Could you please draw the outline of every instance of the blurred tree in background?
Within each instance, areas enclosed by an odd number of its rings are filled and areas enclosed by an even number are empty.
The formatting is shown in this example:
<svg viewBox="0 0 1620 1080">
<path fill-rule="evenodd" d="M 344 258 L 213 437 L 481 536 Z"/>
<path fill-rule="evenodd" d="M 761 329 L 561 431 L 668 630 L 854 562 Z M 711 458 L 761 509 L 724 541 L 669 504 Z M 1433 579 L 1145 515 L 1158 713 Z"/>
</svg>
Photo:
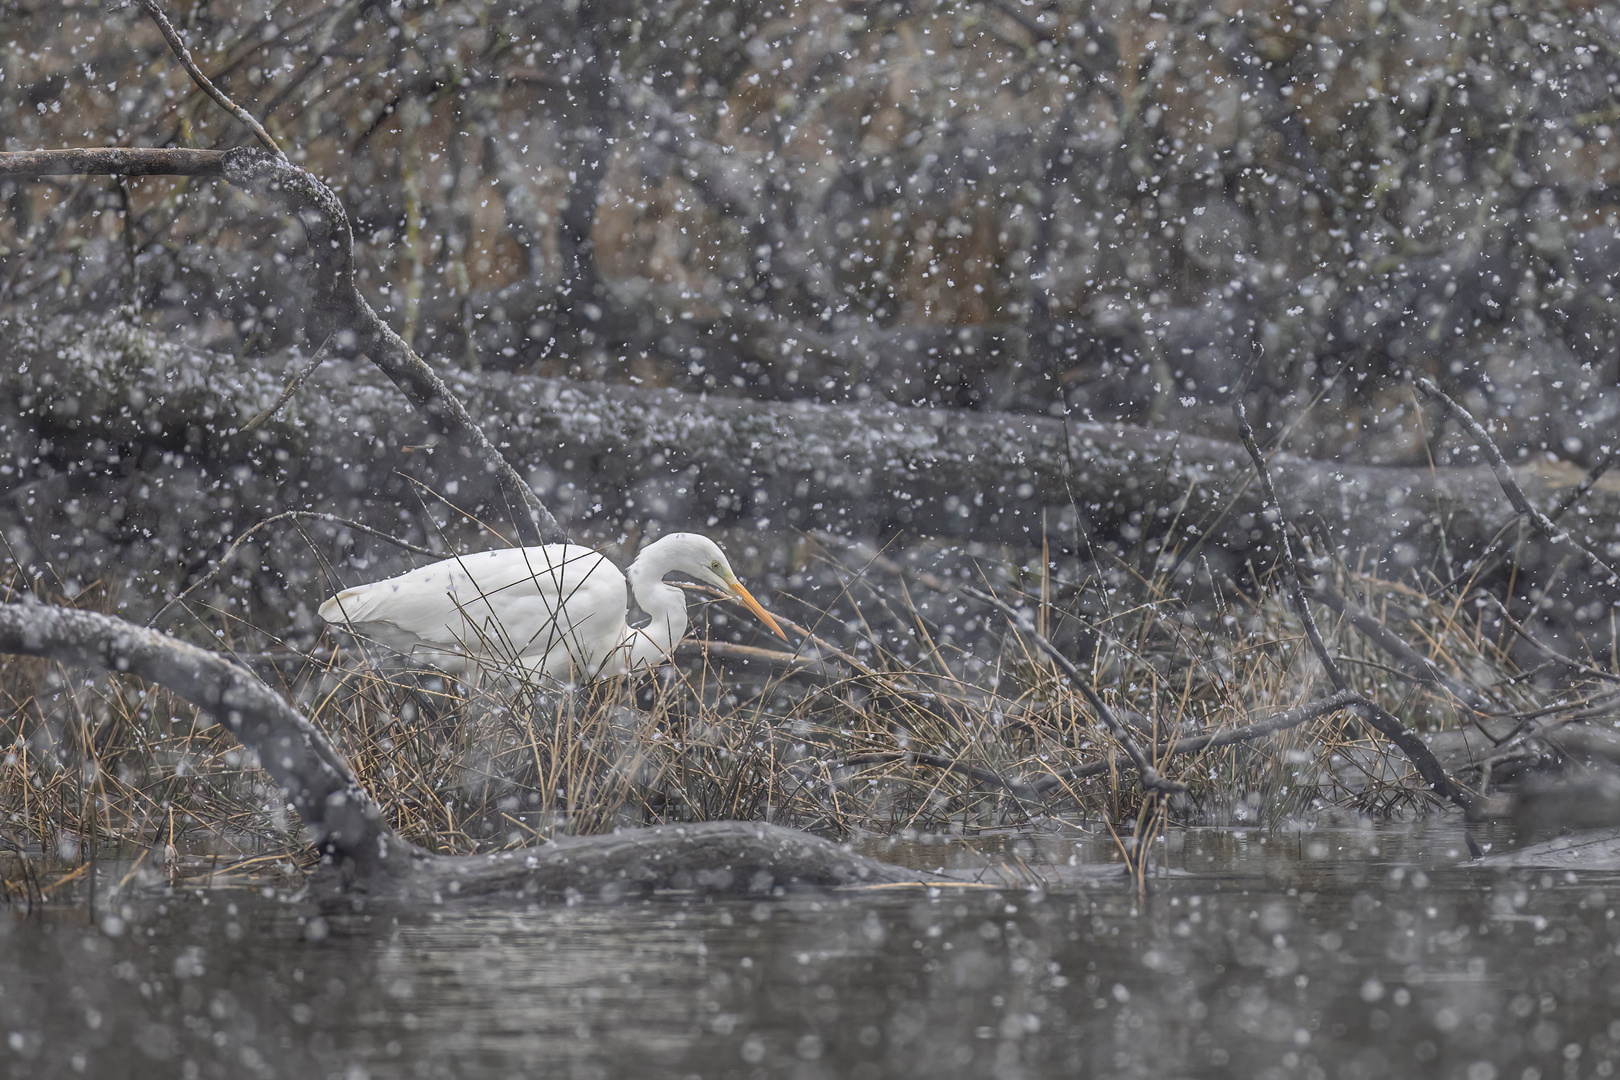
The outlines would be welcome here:
<svg viewBox="0 0 1620 1080">
<path fill-rule="evenodd" d="M 925 403 L 1119 418 L 1224 436 L 1246 364 L 1260 418 L 1284 425 L 1315 401 L 1313 421 L 1290 434 L 1296 450 L 1377 462 L 1449 460 L 1444 438 L 1394 375 L 1420 369 L 1505 423 L 1517 446 L 1589 463 L 1619 412 L 1617 335 L 1620 11 L 1591 3 L 1360 2 L 732 3 L 595 0 L 537 4 L 295 3 L 193 4 L 172 11 L 205 70 L 338 189 L 358 223 L 365 287 L 418 350 L 455 364 L 760 396 Z M 301 334 L 300 235 L 237 192 L 206 182 L 80 178 L 0 186 L 0 314 L 135 305 L 148 324 L 229 351 L 281 349 Z M 13 3 L 0 11 L 0 147 L 243 145 L 249 137 L 193 87 L 138 8 Z"/>
</svg>

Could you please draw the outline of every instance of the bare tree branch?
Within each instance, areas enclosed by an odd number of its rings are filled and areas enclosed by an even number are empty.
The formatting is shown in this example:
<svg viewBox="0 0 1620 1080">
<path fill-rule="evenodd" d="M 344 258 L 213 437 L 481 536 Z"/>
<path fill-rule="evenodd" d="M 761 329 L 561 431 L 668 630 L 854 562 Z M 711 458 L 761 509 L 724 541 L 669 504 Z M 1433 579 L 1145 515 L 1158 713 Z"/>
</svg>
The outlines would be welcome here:
<svg viewBox="0 0 1620 1080">
<path fill-rule="evenodd" d="M 178 32 L 172 25 L 155 0 L 138 0 L 140 6 L 146 10 L 194 82 L 220 106 L 249 128 L 264 148 L 283 160 L 287 156 L 273 138 L 253 116 L 218 89 L 199 68 Z"/>
<path fill-rule="evenodd" d="M 1443 404 L 1466 428 L 1486 454 L 1497 479 L 1515 509 L 1532 523 L 1536 529 L 1554 543 L 1567 543 L 1577 547 L 1606 578 L 1610 584 L 1620 583 L 1620 574 L 1608 564 L 1589 542 L 1563 530 L 1531 503 L 1519 485 L 1499 448 L 1480 422 L 1465 408 L 1427 378 L 1419 377 L 1413 381 L 1429 397 Z"/>
<path fill-rule="evenodd" d="M 5 152 L 0 154 L 0 177 L 27 177 L 100 174 L 129 176 L 168 175 L 223 177 L 224 151 L 175 148 L 135 148 L 105 147 Z"/>
<path fill-rule="evenodd" d="M 1454 574 L 1442 587 L 1442 591 L 1450 591 L 1466 581 L 1477 580 L 1493 571 L 1520 541 L 1519 530 L 1512 528 L 1516 524 L 1522 525 L 1522 518 L 1516 514 L 1497 531 L 1497 537 L 1487 550 L 1461 570 Z M 1563 493 L 1548 518 L 1554 523 L 1560 521 L 1563 515 L 1591 494 L 1601 478 L 1610 471 L 1620 458 L 1620 446 L 1611 446 L 1604 449 L 1600 458 L 1588 470 L 1581 483 Z"/>
<path fill-rule="evenodd" d="M 418 852 L 383 822 L 380 811 L 325 735 L 245 668 L 224 657 L 110 616 L 25 602 L 0 604 L 0 652 L 28 655 L 129 674 L 164 686 L 214 715 L 246 747 L 256 752 L 263 768 L 282 789 L 306 825 L 316 848 L 336 861 L 349 861 L 364 875 L 386 872 L 390 863 L 404 863 Z"/>
<path fill-rule="evenodd" d="M 352 227 L 339 199 L 323 182 L 293 164 L 253 150 L 227 151 L 224 177 L 238 186 L 267 195 L 304 225 L 315 260 L 315 296 L 311 321 L 317 338 L 347 331 L 354 335 L 356 348 L 385 373 L 438 432 L 449 437 L 500 483 L 521 543 L 553 542 L 567 539 L 557 521 L 470 416 L 461 401 L 449 391 L 443 380 L 379 317 L 359 291 L 354 279 Z"/>
<path fill-rule="evenodd" d="M 1263 513 L 1276 537 L 1293 605 L 1306 630 L 1308 640 L 1336 690 L 1342 693 L 1349 690 L 1349 685 L 1337 663 L 1327 649 L 1306 597 L 1306 573 L 1296 559 L 1281 506 L 1272 483 L 1270 470 L 1256 443 L 1240 394 L 1233 400 L 1241 439 L 1258 473 L 1263 499 Z M 1473 795 L 1449 775 L 1424 742 L 1398 719 L 1373 701 L 1361 697 L 1355 705 L 1357 712 L 1401 749 L 1433 791 L 1467 811 L 1476 803 Z"/>
</svg>

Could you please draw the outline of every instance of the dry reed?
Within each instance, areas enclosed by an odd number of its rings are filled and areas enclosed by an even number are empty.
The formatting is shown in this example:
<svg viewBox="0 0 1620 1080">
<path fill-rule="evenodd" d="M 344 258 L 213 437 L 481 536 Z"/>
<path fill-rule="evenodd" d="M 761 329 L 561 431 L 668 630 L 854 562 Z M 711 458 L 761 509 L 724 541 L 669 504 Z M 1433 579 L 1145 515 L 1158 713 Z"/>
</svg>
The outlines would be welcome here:
<svg viewBox="0 0 1620 1080">
<path fill-rule="evenodd" d="M 841 568 L 841 607 L 858 612 L 813 659 L 756 648 L 683 648 L 678 665 L 569 692 L 501 680 L 468 684 L 345 644 L 306 656 L 278 646 L 244 657 L 333 738 L 404 837 L 434 851 L 465 853 L 526 846 L 556 835 L 670 821 L 761 819 L 843 836 L 1128 824 L 1140 808 L 1132 776 L 1074 687 L 1018 632 L 981 613 L 970 646 L 959 646 L 924 614 L 902 578 Z M 0 657 L 0 885 L 9 897 L 38 897 L 98 856 L 172 878 L 243 867 L 295 869 L 310 857 L 280 796 L 220 725 L 163 689 L 23 658 Z M 1235 727 L 1318 697 L 1324 683 L 1295 619 L 1279 597 L 1212 579 L 1196 604 L 1163 573 L 1147 577 L 1121 562 L 1108 580 L 1057 581 L 1049 571 L 997 590 L 1029 608 L 1048 637 L 1067 644 L 1102 696 L 1160 754 L 1179 738 Z M 1254 825 L 1322 813 L 1393 814 L 1433 802 L 1400 755 L 1341 712 L 1259 740 L 1166 759 L 1162 768 L 1190 788 L 1177 813 L 1183 821 Z M 1338 583 L 1456 678 L 1479 687 L 1511 714 L 1536 705 L 1482 607 L 1341 569 Z M 1445 696 L 1407 680 L 1355 630 L 1325 611 L 1324 631 L 1360 690 L 1421 731 L 1457 726 L 1460 715 Z M 218 610 L 196 610 L 224 646 L 242 651 L 262 641 Z M 708 604 L 696 610 L 695 638 L 720 640 Z M 107 607 L 112 598 L 90 589 L 72 602 Z M 866 620 L 875 616 L 908 629 L 898 636 Z"/>
</svg>

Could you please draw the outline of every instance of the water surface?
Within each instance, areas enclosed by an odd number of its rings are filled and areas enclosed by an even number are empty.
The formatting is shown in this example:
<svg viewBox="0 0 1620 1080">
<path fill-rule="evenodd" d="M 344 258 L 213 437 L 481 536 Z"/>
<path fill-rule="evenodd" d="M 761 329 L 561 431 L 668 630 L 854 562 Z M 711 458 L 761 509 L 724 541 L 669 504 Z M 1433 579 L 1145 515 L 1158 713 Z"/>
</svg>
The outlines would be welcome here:
<svg viewBox="0 0 1620 1080">
<path fill-rule="evenodd" d="M 1053 888 L 973 887 L 808 894 L 742 902 L 671 897 L 627 904 L 532 907 L 450 906 L 424 913 L 326 916 L 274 890 L 236 888 L 138 898 L 92 920 L 81 907 L 0 917 L 0 1068 L 15 1076 L 245 1077 L 862 1077 L 1223 1076 L 1528 1078 L 1611 1075 L 1620 1050 L 1619 875 L 1488 871 L 1466 865 L 1460 825 L 1437 824 L 1290 833 L 1195 831 L 1172 837 L 1163 858 L 1175 872 L 1138 888 L 1087 872 L 1109 849 L 1091 840 L 1003 838 L 977 846 L 916 842 L 879 845 L 876 853 L 919 866 L 987 864 L 1047 877 Z"/>
</svg>

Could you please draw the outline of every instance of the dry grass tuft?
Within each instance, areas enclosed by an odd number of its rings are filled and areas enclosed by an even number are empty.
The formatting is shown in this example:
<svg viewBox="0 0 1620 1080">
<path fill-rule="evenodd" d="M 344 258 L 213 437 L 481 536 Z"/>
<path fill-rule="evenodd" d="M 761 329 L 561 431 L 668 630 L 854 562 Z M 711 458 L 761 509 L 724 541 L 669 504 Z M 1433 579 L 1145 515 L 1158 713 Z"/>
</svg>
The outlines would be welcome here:
<svg viewBox="0 0 1620 1080">
<path fill-rule="evenodd" d="M 346 645 L 307 657 L 283 648 L 242 656 L 331 735 L 404 836 L 433 851 L 467 853 L 525 846 L 555 835 L 671 821 L 762 819 L 842 836 L 1128 824 L 1140 807 L 1134 780 L 1074 688 L 1026 637 L 960 604 L 962 626 L 941 627 L 911 597 L 917 587 L 871 569 L 845 572 L 840 608 L 862 613 L 856 622 L 823 619 L 842 639 L 792 653 L 723 644 L 706 605 L 696 611 L 696 644 L 656 676 L 608 681 L 573 693 L 511 684 L 469 685 Z M 1238 726 L 1307 702 L 1325 689 L 1296 620 L 1279 597 L 1205 579 L 1196 604 L 1179 597 L 1195 590 L 1121 568 L 1106 581 L 1034 579 L 998 590 L 1011 602 L 1028 605 L 1044 633 L 1074 654 L 1106 702 L 1141 730 L 1141 740 L 1191 792 L 1181 820 L 1253 825 L 1322 813 L 1394 814 L 1433 802 L 1402 757 L 1341 713 L 1253 742 L 1171 758 L 1176 739 Z M 0 850 L 0 888 L 10 897 L 39 897 L 99 856 L 172 878 L 245 866 L 291 868 L 308 855 L 279 795 L 219 724 L 162 689 L 28 659 L 0 656 Z M 1534 708 L 1524 681 L 1476 605 L 1435 601 L 1410 587 L 1342 571 L 1339 585 L 1458 679 L 1484 689 L 1508 711 Z M 1459 714 L 1445 698 L 1406 679 L 1358 633 L 1324 609 L 1323 630 L 1360 690 L 1420 730 L 1456 726 Z M 241 651 L 257 638 L 216 611 L 196 611 Z M 110 599 L 91 590 L 75 602 L 110 607 Z"/>
</svg>

